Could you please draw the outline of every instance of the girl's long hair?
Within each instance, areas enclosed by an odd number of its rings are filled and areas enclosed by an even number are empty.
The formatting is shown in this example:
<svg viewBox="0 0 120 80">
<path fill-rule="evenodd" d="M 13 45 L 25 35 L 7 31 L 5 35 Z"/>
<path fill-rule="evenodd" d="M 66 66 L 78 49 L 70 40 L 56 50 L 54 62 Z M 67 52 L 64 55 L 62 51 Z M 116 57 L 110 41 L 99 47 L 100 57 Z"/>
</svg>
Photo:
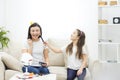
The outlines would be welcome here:
<svg viewBox="0 0 120 80">
<path fill-rule="evenodd" d="M 85 33 L 84 32 L 79 30 L 80 29 L 76 29 L 78 34 L 79 40 L 78 38 L 77 47 L 76 58 L 81 59 L 82 59 L 82 47 L 84 46 L 85 42 Z M 73 51 L 73 42 L 72 42 L 67 46 L 66 51 L 67 55 L 69 53 L 71 55 Z"/>
</svg>

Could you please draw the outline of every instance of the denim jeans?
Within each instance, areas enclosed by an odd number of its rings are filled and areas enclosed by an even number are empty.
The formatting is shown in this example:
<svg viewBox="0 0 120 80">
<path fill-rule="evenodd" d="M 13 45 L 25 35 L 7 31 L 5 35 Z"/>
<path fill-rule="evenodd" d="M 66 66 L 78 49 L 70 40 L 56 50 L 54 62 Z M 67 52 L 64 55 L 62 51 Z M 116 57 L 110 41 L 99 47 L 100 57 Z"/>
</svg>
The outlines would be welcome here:
<svg viewBox="0 0 120 80">
<path fill-rule="evenodd" d="M 22 66 L 22 71 L 25 72 L 26 72 L 26 67 L 28 67 L 28 72 L 32 73 L 33 72 L 35 74 L 49 74 L 49 71 L 47 67 L 37 66 L 39 67 L 33 66 L 24 66 L 23 68 Z"/>
<path fill-rule="evenodd" d="M 86 68 L 84 68 L 82 74 L 81 74 L 78 76 L 76 75 L 78 70 L 75 70 L 67 68 L 67 80 L 74 80 L 77 76 L 78 80 L 84 80 L 84 78 L 86 74 Z"/>
</svg>

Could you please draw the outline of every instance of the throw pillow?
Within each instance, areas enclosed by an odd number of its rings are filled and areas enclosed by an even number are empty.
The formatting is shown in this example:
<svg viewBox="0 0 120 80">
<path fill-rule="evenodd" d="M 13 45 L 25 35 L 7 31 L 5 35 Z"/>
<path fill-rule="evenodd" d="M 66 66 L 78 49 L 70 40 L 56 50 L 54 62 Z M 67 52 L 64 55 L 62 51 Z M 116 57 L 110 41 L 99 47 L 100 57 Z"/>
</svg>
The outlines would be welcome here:
<svg viewBox="0 0 120 80">
<path fill-rule="evenodd" d="M 12 56 L 6 53 L 2 54 L 1 58 L 3 62 L 6 66 L 7 68 L 18 71 L 22 71 L 22 66 L 21 62 Z"/>
</svg>

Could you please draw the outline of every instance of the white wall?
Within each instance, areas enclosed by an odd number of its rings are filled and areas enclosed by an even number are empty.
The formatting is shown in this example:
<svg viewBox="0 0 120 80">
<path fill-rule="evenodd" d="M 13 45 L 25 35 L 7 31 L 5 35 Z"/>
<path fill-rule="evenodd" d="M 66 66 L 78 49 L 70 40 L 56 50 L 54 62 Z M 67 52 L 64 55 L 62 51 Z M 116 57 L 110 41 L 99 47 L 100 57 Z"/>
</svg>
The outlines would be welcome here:
<svg viewBox="0 0 120 80">
<path fill-rule="evenodd" d="M 10 34 L 11 42 L 16 42 L 21 40 L 21 42 L 25 40 L 26 39 L 28 26 L 29 26 L 31 21 L 36 22 L 37 22 L 42 26 L 43 30 L 43 37 L 45 38 L 49 37 L 60 38 L 69 38 L 72 31 L 78 28 L 82 30 L 86 33 L 88 49 L 89 49 L 90 56 L 97 58 L 97 0 L 94 0 L 93 2 L 90 0 L 6 0 L 6 15 L 6 25 L 9 30 L 10 30 Z"/>
<path fill-rule="evenodd" d="M 5 1 L 4 0 L 0 0 L 0 27 L 3 26 L 5 26 L 5 14 L 4 16 L 5 10 Z"/>
</svg>

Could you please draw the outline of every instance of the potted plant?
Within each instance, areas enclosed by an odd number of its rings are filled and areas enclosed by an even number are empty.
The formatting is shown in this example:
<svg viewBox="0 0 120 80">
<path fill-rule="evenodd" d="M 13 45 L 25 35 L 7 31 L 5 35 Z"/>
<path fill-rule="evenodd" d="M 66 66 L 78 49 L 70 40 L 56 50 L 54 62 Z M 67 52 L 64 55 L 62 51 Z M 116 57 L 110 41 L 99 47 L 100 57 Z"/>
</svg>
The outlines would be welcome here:
<svg viewBox="0 0 120 80">
<path fill-rule="evenodd" d="M 4 29 L 4 27 L 0 27 L 0 50 L 4 50 L 2 49 L 8 47 L 8 44 L 10 40 L 8 36 L 7 38 L 7 34 L 9 31 Z"/>
</svg>

